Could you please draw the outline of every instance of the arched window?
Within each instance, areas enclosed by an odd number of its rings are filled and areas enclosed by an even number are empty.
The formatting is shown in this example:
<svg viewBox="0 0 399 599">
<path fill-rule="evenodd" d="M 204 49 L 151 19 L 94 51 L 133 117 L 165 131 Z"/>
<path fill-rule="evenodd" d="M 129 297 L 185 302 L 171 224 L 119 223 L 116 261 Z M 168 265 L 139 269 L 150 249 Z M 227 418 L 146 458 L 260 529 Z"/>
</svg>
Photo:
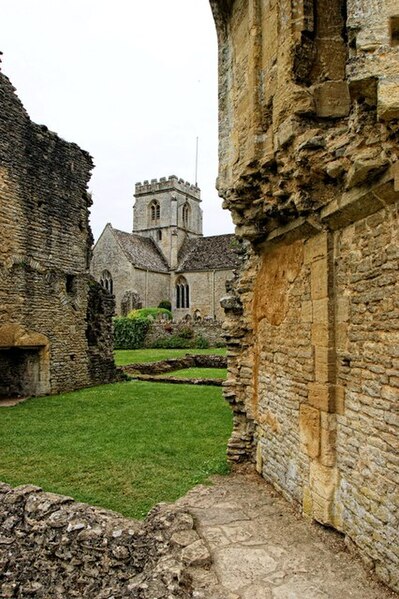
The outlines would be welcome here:
<svg viewBox="0 0 399 599">
<path fill-rule="evenodd" d="M 183 308 L 189 308 L 190 302 L 190 296 L 188 283 L 184 277 L 180 276 L 176 282 L 176 309 Z"/>
<path fill-rule="evenodd" d="M 109 293 L 113 294 L 113 281 L 111 273 L 107 270 L 104 270 L 101 276 L 100 283 Z"/>
<path fill-rule="evenodd" d="M 182 212 L 182 216 L 183 226 L 187 228 L 189 227 L 190 219 L 190 206 L 187 202 L 183 205 Z"/>
<path fill-rule="evenodd" d="M 150 224 L 157 224 L 160 218 L 160 205 L 158 201 L 154 200 L 150 203 L 149 208 L 149 214 Z"/>
</svg>

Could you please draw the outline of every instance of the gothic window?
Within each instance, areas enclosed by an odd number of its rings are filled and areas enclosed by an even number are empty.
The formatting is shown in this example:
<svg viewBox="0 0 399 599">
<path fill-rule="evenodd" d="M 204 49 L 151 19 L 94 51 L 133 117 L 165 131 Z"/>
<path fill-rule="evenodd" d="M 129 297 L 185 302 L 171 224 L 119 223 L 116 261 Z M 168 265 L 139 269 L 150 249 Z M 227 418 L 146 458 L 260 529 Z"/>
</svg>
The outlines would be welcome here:
<svg viewBox="0 0 399 599">
<path fill-rule="evenodd" d="M 180 276 L 176 282 L 176 308 L 189 308 L 190 302 L 189 291 L 189 287 L 187 282 L 184 277 Z"/>
<path fill-rule="evenodd" d="M 111 273 L 107 270 L 104 270 L 101 276 L 100 283 L 109 293 L 113 294 L 113 281 Z"/>
<path fill-rule="evenodd" d="M 160 218 L 160 205 L 158 201 L 154 200 L 150 203 L 149 210 L 150 224 L 154 224 L 158 222 Z"/>
<path fill-rule="evenodd" d="M 190 207 L 188 203 L 187 202 L 183 205 L 182 214 L 183 226 L 187 228 L 188 228 L 189 224 L 190 216 Z"/>
</svg>

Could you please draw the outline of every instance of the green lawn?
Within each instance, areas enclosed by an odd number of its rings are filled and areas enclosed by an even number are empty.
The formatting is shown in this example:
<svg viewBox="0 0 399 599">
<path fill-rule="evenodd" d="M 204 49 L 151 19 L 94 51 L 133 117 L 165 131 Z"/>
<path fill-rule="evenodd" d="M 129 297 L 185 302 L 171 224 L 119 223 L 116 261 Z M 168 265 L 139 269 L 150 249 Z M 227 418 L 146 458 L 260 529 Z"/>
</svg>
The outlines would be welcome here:
<svg viewBox="0 0 399 599">
<path fill-rule="evenodd" d="M 115 350 L 115 361 L 118 366 L 122 366 L 134 363 L 141 363 L 158 361 L 173 358 L 179 358 L 189 353 L 189 354 L 226 355 L 226 347 L 220 348 L 198 349 L 149 349 L 127 350 Z"/>
<path fill-rule="evenodd" d="M 175 500 L 195 484 L 206 480 L 208 474 L 226 472 L 225 448 L 231 429 L 231 411 L 222 398 L 220 388 L 131 381 L 87 389 L 63 395 L 32 399 L 15 407 L 0 409 L 0 480 L 15 485 L 29 483 L 38 485 L 49 491 L 69 495 L 78 500 L 116 510 L 128 516 L 142 518 L 156 502 Z"/>
<path fill-rule="evenodd" d="M 204 379 L 215 378 L 226 379 L 227 375 L 227 370 L 222 368 L 204 368 L 195 367 L 191 368 L 182 369 L 166 373 L 159 376 L 167 376 L 183 378 L 193 378 Z"/>
</svg>

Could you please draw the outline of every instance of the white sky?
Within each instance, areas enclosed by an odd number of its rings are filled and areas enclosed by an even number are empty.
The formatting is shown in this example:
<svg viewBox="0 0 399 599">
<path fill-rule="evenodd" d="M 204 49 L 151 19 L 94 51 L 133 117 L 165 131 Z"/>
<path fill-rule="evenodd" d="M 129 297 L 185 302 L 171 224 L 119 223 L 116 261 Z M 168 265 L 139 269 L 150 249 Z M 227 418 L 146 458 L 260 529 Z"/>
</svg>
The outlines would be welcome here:
<svg viewBox="0 0 399 599">
<path fill-rule="evenodd" d="M 107 222 L 120 229 L 131 231 L 134 186 L 136 182 L 174 174 L 193 183 L 195 174 L 195 139 L 199 137 L 198 183 L 202 192 L 205 236 L 233 232 L 230 214 L 222 209 L 215 187 L 217 172 L 217 46 L 215 29 L 208 0 L 69 0 L 1 0 L 0 48 L 3 52 L 2 70 L 11 80 L 32 120 L 44 124 L 67 140 L 75 142 L 92 155 L 96 164 L 90 184 L 94 202 L 91 212 L 91 225 L 96 239 Z"/>
</svg>

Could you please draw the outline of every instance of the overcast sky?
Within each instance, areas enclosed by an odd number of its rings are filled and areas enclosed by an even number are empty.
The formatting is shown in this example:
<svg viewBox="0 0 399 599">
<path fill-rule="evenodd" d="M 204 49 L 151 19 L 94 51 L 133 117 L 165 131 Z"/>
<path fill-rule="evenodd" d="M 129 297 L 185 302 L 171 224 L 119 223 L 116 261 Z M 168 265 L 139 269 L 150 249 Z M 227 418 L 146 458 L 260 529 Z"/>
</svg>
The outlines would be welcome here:
<svg viewBox="0 0 399 599">
<path fill-rule="evenodd" d="M 1 0 L 0 48 L 3 52 L 2 70 L 11 80 L 32 120 L 46 125 L 66 140 L 76 142 L 94 157 L 95 166 L 90 184 L 94 202 L 91 212 L 91 224 L 96 239 L 107 222 L 120 229 L 131 231 L 134 186 L 136 182 L 174 174 L 193 183 L 195 175 L 195 141 L 199 137 L 198 183 L 202 191 L 205 236 L 234 231 L 229 213 L 221 209 L 221 201 L 215 189 L 217 170 L 217 48 L 216 35 L 208 0 L 115 0 L 111 3 L 107 0 Z"/>
</svg>

